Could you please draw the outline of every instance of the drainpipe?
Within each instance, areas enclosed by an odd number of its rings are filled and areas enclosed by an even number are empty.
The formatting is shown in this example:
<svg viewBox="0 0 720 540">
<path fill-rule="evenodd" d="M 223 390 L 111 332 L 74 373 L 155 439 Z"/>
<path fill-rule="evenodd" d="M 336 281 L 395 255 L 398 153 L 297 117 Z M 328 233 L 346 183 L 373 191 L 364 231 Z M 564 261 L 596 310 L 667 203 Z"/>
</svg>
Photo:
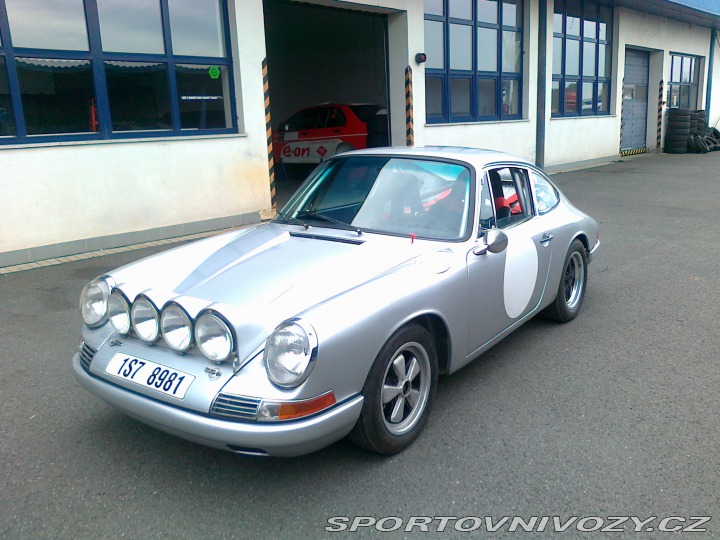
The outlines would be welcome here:
<svg viewBox="0 0 720 540">
<path fill-rule="evenodd" d="M 705 114 L 710 115 L 711 97 L 713 76 L 714 58 L 715 47 L 717 39 L 717 30 L 713 27 L 711 31 L 711 41 L 709 58 L 708 77 L 707 87 L 706 106 L 705 108 L 707 112 Z"/>
<path fill-rule="evenodd" d="M 545 161 L 546 112 L 547 80 L 547 28 L 548 24 L 547 9 L 547 0 L 539 0 L 539 24 L 538 47 L 538 68 L 537 91 L 537 108 L 536 131 L 536 165 L 543 168 Z"/>
</svg>

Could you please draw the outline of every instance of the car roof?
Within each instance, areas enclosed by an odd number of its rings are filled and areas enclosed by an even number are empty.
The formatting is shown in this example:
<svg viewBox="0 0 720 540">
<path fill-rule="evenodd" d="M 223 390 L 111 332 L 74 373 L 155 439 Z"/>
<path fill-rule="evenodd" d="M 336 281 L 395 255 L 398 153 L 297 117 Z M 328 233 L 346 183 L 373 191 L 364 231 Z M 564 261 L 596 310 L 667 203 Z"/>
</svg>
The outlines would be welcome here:
<svg viewBox="0 0 720 540">
<path fill-rule="evenodd" d="M 527 160 L 517 156 L 494 150 L 467 147 L 447 146 L 427 146 L 425 147 L 394 147 L 372 148 L 344 153 L 340 156 L 359 155 L 381 155 L 386 156 L 390 155 L 408 157 L 425 157 L 447 159 L 469 162 L 477 168 L 481 168 L 489 164 L 499 162 L 512 162 L 527 165 L 533 165 Z"/>
</svg>

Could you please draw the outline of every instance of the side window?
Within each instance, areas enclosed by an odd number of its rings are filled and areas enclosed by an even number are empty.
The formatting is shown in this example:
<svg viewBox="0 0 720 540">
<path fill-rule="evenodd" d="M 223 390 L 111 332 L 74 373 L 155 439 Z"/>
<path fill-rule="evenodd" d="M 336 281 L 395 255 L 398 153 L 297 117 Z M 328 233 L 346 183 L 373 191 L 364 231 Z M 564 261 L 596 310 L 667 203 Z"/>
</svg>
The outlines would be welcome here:
<svg viewBox="0 0 720 540">
<path fill-rule="evenodd" d="M 328 119 L 327 126 L 328 128 L 341 127 L 345 126 L 346 120 L 344 113 L 340 109 L 336 108 L 332 108 Z"/>
<path fill-rule="evenodd" d="M 556 188 L 543 176 L 535 172 L 531 172 L 531 178 L 534 189 L 537 202 L 537 206 L 538 214 L 543 215 L 555 208 L 559 202 L 559 194 Z"/>
<path fill-rule="evenodd" d="M 533 216 L 533 212 L 530 185 L 527 170 L 514 167 L 503 167 L 488 171 L 487 176 L 490 186 L 495 214 L 495 224 L 499 229 L 525 220 Z"/>
</svg>

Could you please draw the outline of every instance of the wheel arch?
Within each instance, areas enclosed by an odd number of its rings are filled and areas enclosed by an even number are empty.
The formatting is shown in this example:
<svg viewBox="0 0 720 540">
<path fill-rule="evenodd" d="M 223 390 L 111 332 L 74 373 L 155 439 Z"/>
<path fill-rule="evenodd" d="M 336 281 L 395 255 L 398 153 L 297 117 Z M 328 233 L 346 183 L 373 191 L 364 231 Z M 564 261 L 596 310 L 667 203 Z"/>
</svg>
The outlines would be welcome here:
<svg viewBox="0 0 720 540">
<path fill-rule="evenodd" d="M 418 316 L 406 322 L 403 326 L 408 324 L 417 323 L 426 329 L 431 335 L 436 346 L 439 373 L 444 374 L 448 373 L 451 355 L 451 340 L 449 330 L 445 321 L 439 315 L 431 313 L 427 313 Z"/>
</svg>

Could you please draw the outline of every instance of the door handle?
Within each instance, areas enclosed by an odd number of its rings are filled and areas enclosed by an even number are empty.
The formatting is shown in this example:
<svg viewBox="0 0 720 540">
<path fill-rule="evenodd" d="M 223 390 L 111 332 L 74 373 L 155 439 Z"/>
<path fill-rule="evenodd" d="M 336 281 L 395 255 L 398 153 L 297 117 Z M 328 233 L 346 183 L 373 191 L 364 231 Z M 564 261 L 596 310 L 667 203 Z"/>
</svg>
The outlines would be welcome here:
<svg viewBox="0 0 720 540">
<path fill-rule="evenodd" d="M 553 240 L 554 236 L 550 233 L 549 232 L 543 234 L 540 241 L 541 244 L 547 244 L 551 241 Z"/>
<path fill-rule="evenodd" d="M 341 131 L 341 129 L 337 128 L 339 129 L 335 129 L 331 132 L 336 133 L 340 133 Z"/>
</svg>

